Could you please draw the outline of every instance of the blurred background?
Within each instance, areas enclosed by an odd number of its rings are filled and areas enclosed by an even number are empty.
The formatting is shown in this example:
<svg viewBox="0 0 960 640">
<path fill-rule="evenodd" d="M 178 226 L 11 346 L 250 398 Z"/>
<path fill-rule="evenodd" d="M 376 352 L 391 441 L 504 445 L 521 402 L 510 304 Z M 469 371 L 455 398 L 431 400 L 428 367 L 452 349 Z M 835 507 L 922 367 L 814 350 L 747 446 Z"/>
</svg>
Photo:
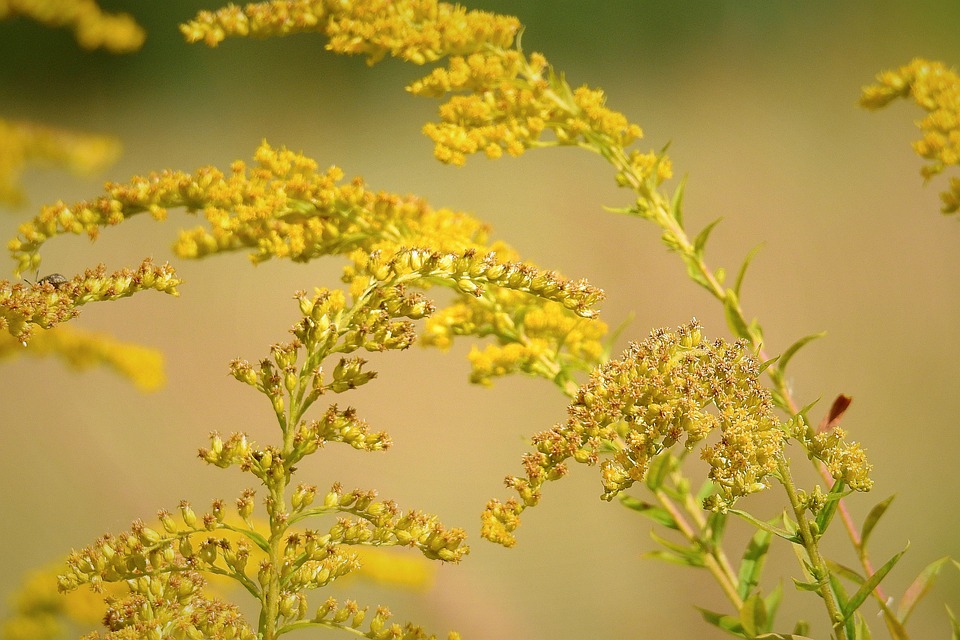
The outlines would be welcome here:
<svg viewBox="0 0 960 640">
<path fill-rule="evenodd" d="M 938 213 L 943 177 L 924 187 L 910 146 L 921 111 L 905 101 L 874 115 L 855 106 L 861 85 L 917 56 L 960 64 L 960 5 L 952 0 L 814 2 L 613 0 L 595 3 L 490 0 L 466 5 L 516 15 L 523 21 L 525 51 L 542 51 L 571 84 L 605 88 L 610 104 L 646 129 L 645 149 L 669 145 L 676 175 L 687 175 L 686 220 L 694 232 L 720 216 L 706 259 L 733 274 L 750 248 L 763 243 L 744 284 L 743 307 L 762 321 L 772 354 L 804 335 L 826 329 L 828 336 L 804 349 L 791 365 L 793 389 L 802 404 L 822 399 L 812 413 L 819 418 L 839 392 L 855 399 L 842 425 L 867 448 L 874 469 L 875 491 L 850 502 L 861 517 L 883 497 L 898 495 L 873 541 L 877 565 L 910 542 L 910 550 L 886 582 L 887 593 L 899 594 L 925 565 L 944 555 L 960 556 L 957 522 L 960 383 L 959 225 Z M 716 302 L 685 278 L 680 260 L 663 249 L 654 226 L 602 210 L 631 203 L 601 159 L 569 148 L 493 161 L 475 156 L 461 169 L 438 164 L 420 127 L 436 114 L 436 102 L 409 96 L 402 88 L 427 70 L 389 60 L 376 66 L 326 53 L 322 36 L 304 35 L 266 41 L 229 40 L 216 49 L 184 44 L 176 26 L 217 1 L 169 0 L 161 3 L 101 2 L 107 9 L 132 12 L 149 34 L 141 52 L 123 56 L 81 51 L 70 34 L 20 19 L 0 22 L 0 116 L 119 136 L 125 145 L 121 161 L 95 180 L 38 169 L 24 175 L 29 207 L 0 213 L 0 237 L 7 239 L 45 203 L 97 197 L 101 183 L 165 168 L 186 170 L 248 159 L 263 138 L 364 177 L 372 189 L 422 194 L 433 204 L 472 212 L 531 261 L 600 286 L 608 293 L 602 316 L 613 327 L 635 314 L 617 346 L 697 316 L 709 336 L 730 337 Z M 167 387 L 147 396 L 105 370 L 74 374 L 54 360 L 0 362 L 0 567 L 0 616 L 9 611 L 6 597 L 28 571 L 187 498 L 200 511 L 216 496 L 232 501 L 249 483 L 248 476 L 207 466 L 195 457 L 210 431 L 245 431 L 262 443 L 274 437 L 275 423 L 266 399 L 226 375 L 231 358 L 263 358 L 299 316 L 293 291 L 337 284 L 342 263 L 333 259 L 302 266 L 276 261 L 254 267 L 240 254 L 196 262 L 177 261 L 169 250 L 177 229 L 197 221 L 175 210 L 162 225 L 145 217 L 105 231 L 95 244 L 81 237 L 59 237 L 45 246 L 42 272 L 76 273 L 103 261 L 110 270 L 137 265 L 144 256 L 173 261 L 185 281 L 179 298 L 148 294 L 85 308 L 76 325 L 163 350 L 167 359 Z M 337 480 L 439 515 L 444 523 L 470 531 L 473 552 L 460 566 L 440 566 L 435 587 L 421 594 L 354 584 L 332 594 L 384 605 L 440 634 L 455 628 L 472 640 L 526 639 L 726 637 L 702 624 L 694 605 L 727 611 L 721 593 L 707 574 L 641 557 L 654 548 L 648 520 L 601 500 L 597 470 L 576 466 L 566 480 L 546 486 L 542 505 L 524 514 L 517 548 L 506 550 L 479 540 L 479 515 L 489 497 L 508 497 L 501 478 L 518 471 L 528 436 L 564 418 L 565 400 L 544 381 L 512 377 L 488 389 L 469 386 L 465 342 L 448 353 L 419 349 L 372 359 L 381 377 L 341 400 L 395 439 L 393 450 L 372 455 L 333 445 L 303 464 L 301 480 L 327 487 Z M 787 596 L 781 620 L 811 619 L 814 637 L 827 638 L 818 599 L 795 591 L 789 577 L 801 577 L 791 550 L 780 544 L 766 570 L 767 589 L 782 575 Z M 915 638 L 948 637 L 944 601 L 960 611 L 960 579 L 950 567 L 910 623 Z M 776 489 L 744 504 L 761 516 L 778 514 Z M 856 564 L 839 528 L 828 551 L 850 566 Z M 732 541 L 750 535 L 737 525 Z"/>
</svg>

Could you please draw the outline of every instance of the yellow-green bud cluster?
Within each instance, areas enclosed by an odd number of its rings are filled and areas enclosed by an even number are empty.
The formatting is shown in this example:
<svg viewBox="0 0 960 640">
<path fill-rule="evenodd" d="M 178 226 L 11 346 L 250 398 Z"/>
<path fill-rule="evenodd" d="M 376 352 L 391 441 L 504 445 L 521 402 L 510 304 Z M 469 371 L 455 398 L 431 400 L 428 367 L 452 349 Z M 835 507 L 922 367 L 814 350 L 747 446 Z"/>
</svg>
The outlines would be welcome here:
<svg viewBox="0 0 960 640">
<path fill-rule="evenodd" d="M 342 411 L 335 405 L 331 405 L 326 411 L 321 419 L 299 425 L 294 434 L 292 451 L 290 456 L 293 463 L 305 456 L 311 454 L 328 442 L 343 442 L 358 450 L 371 451 L 382 451 L 393 445 L 390 436 L 384 432 L 371 432 L 366 422 L 356 416 L 356 410 L 349 407 Z"/>
<path fill-rule="evenodd" d="M 402 514 L 396 504 L 391 501 L 377 501 L 375 491 L 355 491 L 344 493 L 337 483 L 324 498 L 324 507 L 355 515 L 358 519 L 342 518 L 329 530 L 329 543 L 349 544 L 399 545 L 417 547 L 426 558 L 458 563 L 470 550 L 464 543 L 467 534 L 460 528 L 446 529 L 435 516 L 414 510 Z"/>
</svg>

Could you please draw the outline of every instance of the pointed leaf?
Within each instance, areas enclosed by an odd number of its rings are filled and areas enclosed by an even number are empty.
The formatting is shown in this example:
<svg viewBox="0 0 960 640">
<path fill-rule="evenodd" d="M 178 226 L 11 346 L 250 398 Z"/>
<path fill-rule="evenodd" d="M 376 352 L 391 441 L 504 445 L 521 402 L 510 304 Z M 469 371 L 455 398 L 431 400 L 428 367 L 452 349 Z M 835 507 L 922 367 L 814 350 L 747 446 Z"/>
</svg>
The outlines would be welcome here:
<svg viewBox="0 0 960 640">
<path fill-rule="evenodd" d="M 658 506 L 621 493 L 619 497 L 620 502 L 627 508 L 641 513 L 661 525 L 674 530 L 679 529 L 677 522 L 669 512 Z"/>
<path fill-rule="evenodd" d="M 666 539 L 651 531 L 650 536 L 657 542 L 663 546 L 679 558 L 682 563 L 694 567 L 703 567 L 705 563 L 704 558 L 704 552 L 700 549 L 676 543 Z"/>
<path fill-rule="evenodd" d="M 670 213 L 679 226 L 683 229 L 683 217 L 682 208 L 686 182 L 687 179 L 685 175 L 680 180 L 671 200 L 670 209 Z"/>
<path fill-rule="evenodd" d="M 676 458 L 669 454 L 657 455 L 650 465 L 644 477 L 644 481 L 646 485 L 650 490 L 655 492 L 662 487 L 667 476 L 674 468 Z"/>
<path fill-rule="evenodd" d="M 743 279 L 750 263 L 763 247 L 763 243 L 761 243 L 752 248 L 745 258 L 740 268 L 733 288 L 736 294 L 739 296 Z"/>
<path fill-rule="evenodd" d="M 837 510 L 841 499 L 847 494 L 844 491 L 845 484 L 842 480 L 836 480 L 827 497 L 826 502 L 818 514 L 815 521 L 819 532 L 819 537 L 825 533 Z"/>
<path fill-rule="evenodd" d="M 700 611 L 702 616 L 707 623 L 711 625 L 719 628 L 739 637 L 746 637 L 743 629 L 739 621 L 736 617 L 711 611 L 700 607 L 695 607 Z"/>
<path fill-rule="evenodd" d="M 793 581 L 797 589 L 802 591 L 817 592 L 820 588 L 818 583 L 814 582 L 804 582 L 797 579 L 793 577 Z"/>
<path fill-rule="evenodd" d="M 908 619 L 914 608 L 932 587 L 937 578 L 939 573 L 942 568 L 950 559 L 950 557 L 943 557 L 927 565 L 905 591 L 897 612 L 897 618 L 902 624 L 906 624 Z"/>
<path fill-rule="evenodd" d="M 820 333 L 811 334 L 799 339 L 791 345 L 788 349 L 783 352 L 778 368 L 783 373 L 786 369 L 787 365 L 792 358 L 799 350 L 801 348 L 810 342 L 825 336 L 827 332 L 818 332 Z"/>
<path fill-rule="evenodd" d="M 772 537 L 771 533 L 765 530 L 759 530 L 752 537 L 747 546 L 740 564 L 738 574 L 738 594 L 741 599 L 745 599 L 759 582 L 759 578 L 763 568 Z"/>
<path fill-rule="evenodd" d="M 743 628 L 750 636 L 754 636 L 762 629 L 766 627 L 767 621 L 767 615 L 763 600 L 758 594 L 754 593 L 745 600 L 739 612 L 739 619 Z"/>
<path fill-rule="evenodd" d="M 728 512 L 741 517 L 760 529 L 794 543 L 795 536 L 784 530 L 778 528 L 766 522 L 760 520 L 748 513 L 737 509 L 728 509 Z"/>
<path fill-rule="evenodd" d="M 872 575 L 866 581 L 852 598 L 847 603 L 843 605 L 841 610 L 844 616 L 844 620 L 849 620 L 855 612 L 870 595 L 879 584 L 896 564 L 906 551 L 909 546 L 909 544 L 902 551 L 897 553 Z"/>
<path fill-rule="evenodd" d="M 807 635 L 790 634 L 767 633 L 755 637 L 755 640 L 814 640 Z"/>
<path fill-rule="evenodd" d="M 726 513 L 711 512 L 708 518 L 702 535 L 703 539 L 708 540 L 716 547 L 720 546 L 728 518 Z"/>
<path fill-rule="evenodd" d="M 951 622 L 952 633 L 951 638 L 953 640 L 960 640 L 960 623 L 953 613 L 949 606 L 946 606 L 946 609 Z"/>
<path fill-rule="evenodd" d="M 697 235 L 694 240 L 694 250 L 697 257 L 702 257 L 704 249 L 711 233 L 717 225 L 721 222 L 722 218 L 718 218 L 702 229 Z"/>
<path fill-rule="evenodd" d="M 858 585 L 862 585 L 867 579 L 858 572 L 858 571 L 852 568 L 830 560 L 825 560 L 830 571 Z"/>
<path fill-rule="evenodd" d="M 861 539 L 859 544 L 861 549 L 865 549 L 869 538 L 874 528 L 880 519 L 885 513 L 894 499 L 896 494 L 894 494 L 879 503 L 872 508 L 865 520 L 861 532 Z"/>
<path fill-rule="evenodd" d="M 729 328 L 736 337 L 748 340 L 751 338 L 750 333 L 739 308 L 739 302 L 737 294 L 731 289 L 727 289 L 723 300 L 725 317 Z"/>
<path fill-rule="evenodd" d="M 783 587 L 782 582 L 778 582 L 776 586 L 765 599 L 765 605 L 767 609 L 769 619 L 772 626 L 783 597 Z"/>
</svg>

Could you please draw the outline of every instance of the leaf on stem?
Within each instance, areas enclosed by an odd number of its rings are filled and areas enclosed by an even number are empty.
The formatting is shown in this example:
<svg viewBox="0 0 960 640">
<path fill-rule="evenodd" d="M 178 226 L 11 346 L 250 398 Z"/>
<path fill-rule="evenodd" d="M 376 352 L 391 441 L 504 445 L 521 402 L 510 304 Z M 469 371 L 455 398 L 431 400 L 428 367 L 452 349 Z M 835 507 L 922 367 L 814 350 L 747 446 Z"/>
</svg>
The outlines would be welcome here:
<svg viewBox="0 0 960 640">
<path fill-rule="evenodd" d="M 894 499 L 896 494 L 894 494 L 879 503 L 872 508 L 865 520 L 861 530 L 860 549 L 865 549 L 870 535 L 880 519 L 885 513 Z"/>
<path fill-rule="evenodd" d="M 683 228 L 683 215 L 682 210 L 683 200 L 686 182 L 686 175 L 680 179 L 680 180 L 671 200 L 670 209 L 671 215 L 680 227 Z"/>
<path fill-rule="evenodd" d="M 792 358 L 797 352 L 801 348 L 810 342 L 825 336 L 827 332 L 818 332 L 818 333 L 807 335 L 793 343 L 789 348 L 784 351 L 780 358 L 778 369 L 782 375 L 785 372 L 787 365 Z"/>
<path fill-rule="evenodd" d="M 822 536 L 826 531 L 833 518 L 836 513 L 841 499 L 850 492 L 845 490 L 845 485 L 842 479 L 834 481 L 834 484 L 826 498 L 826 502 L 817 515 L 815 521 L 817 526 L 818 536 Z"/>
<path fill-rule="evenodd" d="M 854 596 L 847 602 L 841 606 L 841 608 L 845 621 L 849 621 L 855 612 L 870 595 L 896 564 L 909 547 L 909 543 L 904 549 L 896 554 L 887 561 L 883 566 L 867 579 Z"/>
<path fill-rule="evenodd" d="M 740 295 L 741 286 L 747 270 L 754 257 L 757 255 L 764 245 L 761 243 L 752 248 L 745 258 L 738 273 L 733 289 L 738 296 Z"/>
<path fill-rule="evenodd" d="M 770 545 L 772 534 L 768 531 L 761 529 L 754 534 L 748 544 L 743 555 L 738 572 L 738 594 L 741 599 L 746 599 L 751 592 L 758 584 Z"/>
<path fill-rule="evenodd" d="M 662 537 L 651 531 L 651 537 L 658 543 L 666 548 L 666 550 L 656 550 L 643 554 L 643 557 L 653 557 L 675 563 L 698 568 L 705 566 L 704 553 L 700 548 L 687 546 L 673 542 Z"/>
<path fill-rule="evenodd" d="M 942 567 L 950 560 L 949 556 L 939 559 L 927 565 L 905 591 L 897 612 L 897 617 L 902 625 L 906 623 L 914 608 L 933 586 Z"/>
<path fill-rule="evenodd" d="M 629 509 L 636 511 L 651 519 L 661 525 L 674 530 L 678 530 L 679 526 L 673 516 L 666 510 L 651 503 L 632 497 L 622 493 L 619 497 L 621 504 Z"/>
</svg>

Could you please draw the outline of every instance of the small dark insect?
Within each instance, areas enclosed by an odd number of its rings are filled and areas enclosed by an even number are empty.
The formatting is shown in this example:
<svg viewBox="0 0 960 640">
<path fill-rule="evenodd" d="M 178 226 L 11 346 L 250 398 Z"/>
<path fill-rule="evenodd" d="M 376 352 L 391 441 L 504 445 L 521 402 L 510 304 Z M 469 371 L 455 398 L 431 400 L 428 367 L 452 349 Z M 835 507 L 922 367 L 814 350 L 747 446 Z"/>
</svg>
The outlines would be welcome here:
<svg viewBox="0 0 960 640">
<path fill-rule="evenodd" d="M 56 289 L 58 289 L 69 281 L 66 277 L 59 273 L 53 273 L 39 279 L 36 283 L 30 283 L 36 286 L 41 286 L 47 283 L 51 284 Z"/>
</svg>

